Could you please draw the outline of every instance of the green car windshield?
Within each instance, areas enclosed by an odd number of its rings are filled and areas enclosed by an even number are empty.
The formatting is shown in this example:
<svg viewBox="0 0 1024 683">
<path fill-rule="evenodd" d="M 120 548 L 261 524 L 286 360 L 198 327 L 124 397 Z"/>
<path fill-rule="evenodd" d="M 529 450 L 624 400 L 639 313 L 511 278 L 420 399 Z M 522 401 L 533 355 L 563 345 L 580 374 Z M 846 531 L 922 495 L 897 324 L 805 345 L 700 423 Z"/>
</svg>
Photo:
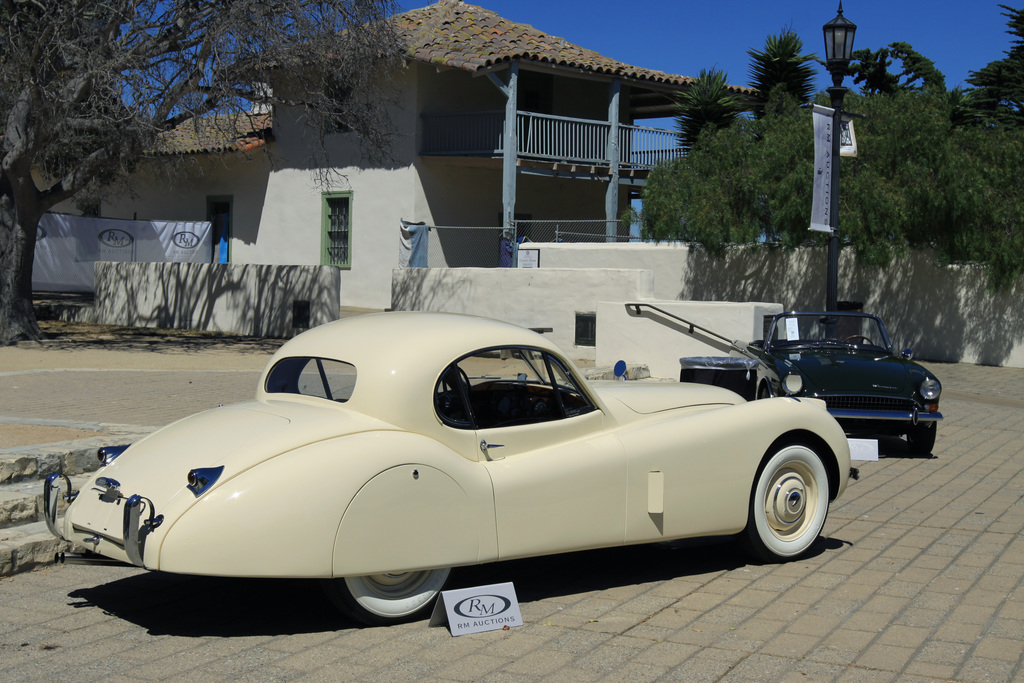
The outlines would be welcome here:
<svg viewBox="0 0 1024 683">
<path fill-rule="evenodd" d="M 775 319 L 769 333 L 769 345 L 774 348 L 787 348 L 803 346 L 847 346 L 877 349 L 890 351 L 890 343 L 881 321 L 874 316 L 841 314 L 802 313 L 780 315 Z"/>
</svg>

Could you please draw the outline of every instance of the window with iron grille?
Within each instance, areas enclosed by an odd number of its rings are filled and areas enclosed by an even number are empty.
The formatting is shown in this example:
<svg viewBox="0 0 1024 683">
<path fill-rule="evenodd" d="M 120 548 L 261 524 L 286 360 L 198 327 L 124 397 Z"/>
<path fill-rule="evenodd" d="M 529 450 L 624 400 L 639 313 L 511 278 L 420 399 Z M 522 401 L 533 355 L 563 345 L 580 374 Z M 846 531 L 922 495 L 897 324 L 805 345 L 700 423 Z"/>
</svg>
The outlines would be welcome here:
<svg viewBox="0 0 1024 683">
<path fill-rule="evenodd" d="M 348 268 L 351 264 L 351 219 L 352 199 L 351 192 L 339 193 L 324 193 L 322 201 L 322 244 L 321 263 L 327 265 L 334 265 Z"/>
</svg>

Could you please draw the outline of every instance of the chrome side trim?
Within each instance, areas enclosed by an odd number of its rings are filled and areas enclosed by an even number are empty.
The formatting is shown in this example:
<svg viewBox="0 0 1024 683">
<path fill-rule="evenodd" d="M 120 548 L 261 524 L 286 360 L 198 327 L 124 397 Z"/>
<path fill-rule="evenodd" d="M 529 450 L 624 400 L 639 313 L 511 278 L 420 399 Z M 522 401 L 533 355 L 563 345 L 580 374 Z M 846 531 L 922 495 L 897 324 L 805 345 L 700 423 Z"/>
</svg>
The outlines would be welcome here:
<svg viewBox="0 0 1024 683">
<path fill-rule="evenodd" d="M 143 560 L 146 537 L 163 522 L 163 515 L 154 516 L 154 507 L 151 500 L 137 494 L 129 497 L 125 503 L 123 515 L 123 529 L 124 549 L 132 564 L 141 567 L 145 567 Z M 142 514 L 147 508 L 149 513 L 149 519 L 141 521 Z"/>
<path fill-rule="evenodd" d="M 60 491 L 60 484 L 56 483 L 58 478 L 63 479 L 66 485 L 66 492 L 63 497 L 71 503 L 78 496 L 78 491 L 72 491 L 72 486 L 69 478 L 61 472 L 54 472 L 47 476 L 44 482 L 43 499 L 44 519 L 51 534 L 60 539 L 67 541 L 59 530 L 57 519 Z"/>
<path fill-rule="evenodd" d="M 828 412 L 836 419 L 879 420 L 894 421 L 902 421 L 915 423 L 924 422 L 938 422 L 944 418 L 940 412 L 928 413 L 913 411 L 878 411 L 847 409 L 837 409 L 829 408 Z"/>
</svg>

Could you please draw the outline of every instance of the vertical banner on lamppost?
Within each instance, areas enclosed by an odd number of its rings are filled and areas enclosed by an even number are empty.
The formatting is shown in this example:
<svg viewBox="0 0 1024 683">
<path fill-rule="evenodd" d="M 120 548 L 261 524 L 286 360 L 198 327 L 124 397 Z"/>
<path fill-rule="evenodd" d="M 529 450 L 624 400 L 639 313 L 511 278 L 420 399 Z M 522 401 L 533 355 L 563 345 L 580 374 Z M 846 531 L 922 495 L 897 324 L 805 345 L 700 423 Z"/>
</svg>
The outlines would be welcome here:
<svg viewBox="0 0 1024 683">
<path fill-rule="evenodd" d="M 830 210 L 831 204 L 832 151 L 833 119 L 834 109 L 813 104 L 814 156 L 814 170 L 811 220 L 809 230 L 823 232 L 831 232 Z"/>
</svg>

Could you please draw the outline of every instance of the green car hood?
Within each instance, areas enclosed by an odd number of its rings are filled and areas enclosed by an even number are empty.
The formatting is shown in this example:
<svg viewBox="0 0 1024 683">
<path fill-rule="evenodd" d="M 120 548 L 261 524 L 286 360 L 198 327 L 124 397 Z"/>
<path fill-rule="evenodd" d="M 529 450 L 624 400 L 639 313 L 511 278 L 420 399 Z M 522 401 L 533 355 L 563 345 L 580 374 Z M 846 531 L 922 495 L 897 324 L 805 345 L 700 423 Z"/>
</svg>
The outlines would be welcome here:
<svg viewBox="0 0 1024 683">
<path fill-rule="evenodd" d="M 911 397 L 917 388 L 912 386 L 907 361 L 883 352 L 845 348 L 829 349 L 796 349 L 783 353 L 774 353 L 783 374 L 787 367 L 792 371 L 798 371 L 803 378 L 806 392 L 810 394 L 858 394 L 887 395 Z"/>
</svg>

